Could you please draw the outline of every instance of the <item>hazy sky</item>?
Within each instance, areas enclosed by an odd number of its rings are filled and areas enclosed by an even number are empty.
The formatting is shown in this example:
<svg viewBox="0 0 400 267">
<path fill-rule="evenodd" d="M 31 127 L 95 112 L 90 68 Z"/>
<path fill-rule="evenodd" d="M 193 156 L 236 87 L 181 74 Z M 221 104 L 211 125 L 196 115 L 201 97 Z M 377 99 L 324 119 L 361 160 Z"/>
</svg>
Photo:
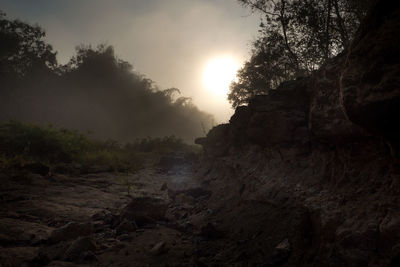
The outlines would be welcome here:
<svg viewBox="0 0 400 267">
<path fill-rule="evenodd" d="M 200 109 L 213 114 L 218 122 L 226 121 L 232 113 L 228 101 L 214 94 L 205 88 L 202 78 L 203 71 L 208 62 L 214 58 L 227 55 L 235 58 L 241 63 L 249 56 L 249 45 L 257 33 L 259 21 L 257 15 L 251 15 L 249 10 L 243 8 L 234 0 L 72 0 L 0 0 L 0 8 L 11 18 L 18 18 L 30 23 L 37 23 L 46 30 L 48 41 L 58 53 L 58 61 L 65 64 L 74 53 L 75 46 L 82 44 L 91 44 L 95 46 L 101 43 L 106 43 L 114 46 L 116 53 L 120 58 L 128 61 L 133 65 L 135 70 L 154 80 L 160 88 L 178 87 L 184 96 L 192 97 L 194 102 Z"/>
</svg>

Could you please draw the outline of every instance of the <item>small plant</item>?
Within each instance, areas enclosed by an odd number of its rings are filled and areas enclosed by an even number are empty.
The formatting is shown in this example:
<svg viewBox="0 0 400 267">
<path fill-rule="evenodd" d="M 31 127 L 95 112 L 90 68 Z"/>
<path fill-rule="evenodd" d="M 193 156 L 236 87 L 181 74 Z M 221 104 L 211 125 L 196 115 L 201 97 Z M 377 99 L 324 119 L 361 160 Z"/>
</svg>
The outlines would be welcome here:
<svg viewBox="0 0 400 267">
<path fill-rule="evenodd" d="M 130 196 L 131 190 L 134 186 L 134 182 L 130 179 L 129 178 L 127 175 L 123 175 L 122 173 L 117 173 L 116 172 L 117 178 L 121 184 L 122 185 L 126 187 L 127 191 L 127 195 Z"/>
</svg>

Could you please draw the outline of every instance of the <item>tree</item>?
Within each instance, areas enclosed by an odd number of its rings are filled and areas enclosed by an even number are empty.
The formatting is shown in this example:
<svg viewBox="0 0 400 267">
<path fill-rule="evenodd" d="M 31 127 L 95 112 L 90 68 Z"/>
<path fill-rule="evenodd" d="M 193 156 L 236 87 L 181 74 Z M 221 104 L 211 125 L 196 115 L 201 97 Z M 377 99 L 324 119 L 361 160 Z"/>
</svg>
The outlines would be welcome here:
<svg viewBox="0 0 400 267">
<path fill-rule="evenodd" d="M 256 94 L 267 94 L 269 90 L 275 89 L 280 82 L 309 74 L 320 66 L 328 59 L 347 49 L 353 36 L 371 1 L 351 0 L 238 0 L 243 6 L 248 7 L 255 11 L 261 12 L 264 16 L 260 24 L 259 37 L 253 44 L 252 54 L 250 59 L 238 73 L 238 82 L 232 83 L 228 99 L 234 107 L 248 102 L 249 98 Z"/>
<path fill-rule="evenodd" d="M 54 69 L 57 67 L 56 52 L 53 51 L 52 46 L 48 44 L 44 41 L 45 31 L 38 26 L 32 26 L 18 20 L 11 20 L 7 19 L 5 14 L 0 11 L 0 75 L 3 77 L 9 75 L 25 76 L 30 71 L 36 71 L 45 69 Z"/>
</svg>

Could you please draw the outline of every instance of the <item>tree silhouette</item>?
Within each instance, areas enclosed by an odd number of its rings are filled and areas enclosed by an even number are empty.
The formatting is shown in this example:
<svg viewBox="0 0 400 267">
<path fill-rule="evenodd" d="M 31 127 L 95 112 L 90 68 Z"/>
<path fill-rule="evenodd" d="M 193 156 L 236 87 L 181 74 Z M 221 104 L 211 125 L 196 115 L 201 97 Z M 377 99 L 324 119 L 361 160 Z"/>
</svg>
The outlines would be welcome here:
<svg viewBox="0 0 400 267">
<path fill-rule="evenodd" d="M 238 0 L 243 6 L 248 7 L 255 11 L 261 12 L 263 16 L 260 26 L 258 39 L 253 42 L 253 47 L 250 59 L 238 73 L 238 82 L 231 83 L 231 88 L 228 98 L 233 107 L 247 103 L 249 99 L 256 94 L 267 94 L 269 90 L 275 89 L 280 82 L 300 76 L 307 75 L 319 67 L 328 59 L 336 55 L 349 47 L 352 37 L 370 5 L 371 0 L 306 0 Z"/>
<path fill-rule="evenodd" d="M 44 30 L 37 26 L 33 26 L 16 20 L 8 20 L 2 13 L 0 23 L 0 36 L 4 42 L 0 42 L 1 69 L 0 76 L 0 120 L 15 119 L 32 122 L 44 122 L 84 131 L 92 131 L 97 137 L 118 139 L 122 141 L 131 141 L 141 137 L 153 137 L 174 135 L 189 141 L 193 141 L 195 137 L 203 135 L 201 122 L 211 128 L 212 116 L 200 111 L 186 96 L 176 97 L 180 92 L 178 88 L 159 89 L 152 80 L 139 73 L 135 72 L 131 64 L 124 60 L 117 57 L 112 46 L 103 44 L 96 47 L 81 45 L 76 48 L 76 53 L 66 65 L 57 65 L 56 54 L 44 40 L 45 34 Z"/>
</svg>

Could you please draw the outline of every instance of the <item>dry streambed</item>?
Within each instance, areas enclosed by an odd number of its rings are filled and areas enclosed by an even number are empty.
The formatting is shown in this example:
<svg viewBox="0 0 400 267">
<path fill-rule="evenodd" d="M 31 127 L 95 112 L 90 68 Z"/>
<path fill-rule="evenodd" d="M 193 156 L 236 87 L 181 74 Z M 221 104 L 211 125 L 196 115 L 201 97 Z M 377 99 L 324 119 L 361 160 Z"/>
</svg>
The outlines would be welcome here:
<svg viewBox="0 0 400 267">
<path fill-rule="evenodd" d="M 212 218 L 212 213 L 202 204 L 211 194 L 197 185 L 193 179 L 191 167 L 189 165 L 161 172 L 153 168 L 147 168 L 134 175 L 124 176 L 111 173 L 94 173 L 83 175 L 69 175 L 55 174 L 43 176 L 27 172 L 1 173 L 0 194 L 0 266 L 183 266 L 202 266 L 206 253 L 212 253 L 212 248 L 207 245 L 209 240 L 217 247 L 221 241 L 222 233 L 216 230 L 207 218 Z"/>
</svg>

